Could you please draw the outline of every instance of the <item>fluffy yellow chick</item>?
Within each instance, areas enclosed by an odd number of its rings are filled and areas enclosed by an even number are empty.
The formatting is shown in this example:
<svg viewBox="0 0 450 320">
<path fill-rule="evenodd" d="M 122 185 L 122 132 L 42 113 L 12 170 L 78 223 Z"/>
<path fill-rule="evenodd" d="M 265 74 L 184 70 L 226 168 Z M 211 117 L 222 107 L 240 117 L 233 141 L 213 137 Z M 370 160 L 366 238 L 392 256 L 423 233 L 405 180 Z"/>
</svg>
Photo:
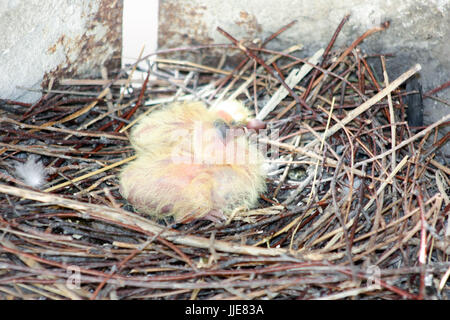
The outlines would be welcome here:
<svg viewBox="0 0 450 320">
<path fill-rule="evenodd" d="M 259 129 L 263 127 L 259 122 L 249 121 L 250 112 L 239 102 L 234 100 L 223 102 L 209 109 L 201 102 L 174 103 L 161 110 L 152 113 L 140 121 L 131 132 L 130 140 L 137 153 L 137 158 L 122 170 L 120 177 L 121 193 L 138 211 L 158 217 L 173 216 L 176 222 L 186 223 L 196 219 L 206 219 L 216 222 L 223 221 L 235 208 L 249 208 L 255 205 L 260 193 L 265 191 L 265 177 L 262 167 L 264 156 L 255 144 L 251 142 L 242 127 L 249 124 L 249 128 Z"/>
</svg>

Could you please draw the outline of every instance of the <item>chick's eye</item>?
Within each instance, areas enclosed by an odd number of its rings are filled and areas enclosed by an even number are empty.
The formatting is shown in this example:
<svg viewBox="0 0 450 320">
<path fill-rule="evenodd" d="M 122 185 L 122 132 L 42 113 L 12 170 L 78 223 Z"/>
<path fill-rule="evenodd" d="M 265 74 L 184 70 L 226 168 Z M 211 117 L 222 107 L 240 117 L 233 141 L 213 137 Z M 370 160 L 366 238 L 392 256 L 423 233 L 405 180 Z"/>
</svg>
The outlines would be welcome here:
<svg viewBox="0 0 450 320">
<path fill-rule="evenodd" d="M 230 128 L 230 127 L 225 121 L 221 119 L 216 119 L 213 124 L 215 128 L 219 133 L 222 139 L 225 140 L 225 138 L 227 134 L 227 132 Z"/>
</svg>

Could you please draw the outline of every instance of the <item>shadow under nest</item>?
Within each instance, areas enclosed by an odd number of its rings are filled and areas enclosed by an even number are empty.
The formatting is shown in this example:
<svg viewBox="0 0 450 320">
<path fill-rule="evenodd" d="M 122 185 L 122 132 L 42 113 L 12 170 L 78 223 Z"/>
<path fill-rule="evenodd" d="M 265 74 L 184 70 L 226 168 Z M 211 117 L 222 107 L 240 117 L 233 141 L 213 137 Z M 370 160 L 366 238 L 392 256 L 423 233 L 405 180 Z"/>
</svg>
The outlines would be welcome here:
<svg viewBox="0 0 450 320">
<path fill-rule="evenodd" d="M 278 52 L 254 46 L 239 46 L 230 35 L 232 44 L 202 46 L 161 51 L 152 63 L 150 80 L 130 85 L 130 70 L 109 71 L 111 80 L 82 80 L 60 79 L 35 104 L 0 99 L 0 299 L 330 299 L 448 299 L 449 242 L 448 218 L 449 168 L 436 158 L 448 137 L 440 138 L 436 129 L 448 123 L 448 117 L 425 127 L 418 123 L 408 126 L 406 110 L 426 96 L 417 85 L 403 87 L 421 68 L 415 65 L 397 79 L 387 79 L 384 54 L 363 53 L 357 45 L 365 38 L 359 37 L 349 48 L 331 50 L 332 44 L 312 57 L 302 58 L 301 45 Z M 232 221 L 220 224 L 199 220 L 186 224 L 174 224 L 171 220 L 156 221 L 136 212 L 119 193 L 118 173 L 134 154 L 128 139 L 129 129 L 141 115 L 177 100 L 203 100 L 208 106 L 218 97 L 239 99 L 257 115 L 268 104 L 274 105 L 265 118 L 269 130 L 280 133 L 277 139 L 269 142 L 280 150 L 276 156 L 268 154 L 267 192 L 262 194 L 257 207 L 237 214 Z M 202 64 L 213 49 L 225 57 L 215 66 Z M 187 51 L 195 56 L 196 62 L 181 60 L 172 54 Z M 21 172 L 37 172 L 34 189 Z M 226 64 L 230 57 L 243 59 L 238 67 Z M 385 25 L 372 32 L 383 31 Z"/>
</svg>

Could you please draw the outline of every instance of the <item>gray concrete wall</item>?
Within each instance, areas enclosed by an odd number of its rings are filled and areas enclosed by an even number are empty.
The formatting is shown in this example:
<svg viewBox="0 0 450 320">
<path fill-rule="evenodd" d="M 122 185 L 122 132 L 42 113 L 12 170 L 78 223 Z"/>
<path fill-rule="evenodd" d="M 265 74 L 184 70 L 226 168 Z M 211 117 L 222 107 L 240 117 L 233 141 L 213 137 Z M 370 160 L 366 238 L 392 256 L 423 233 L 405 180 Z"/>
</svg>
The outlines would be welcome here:
<svg viewBox="0 0 450 320">
<path fill-rule="evenodd" d="M 121 39 L 121 14 L 122 0 L 0 0 L 0 98 L 4 98 L 32 102 L 42 97 L 39 92 L 31 92 L 17 87 L 40 89 L 42 83 L 51 77 L 79 75 L 87 76 L 99 73 L 100 68 L 104 63 L 111 62 L 114 55 L 117 60 L 116 66 L 120 66 Z"/>
</svg>

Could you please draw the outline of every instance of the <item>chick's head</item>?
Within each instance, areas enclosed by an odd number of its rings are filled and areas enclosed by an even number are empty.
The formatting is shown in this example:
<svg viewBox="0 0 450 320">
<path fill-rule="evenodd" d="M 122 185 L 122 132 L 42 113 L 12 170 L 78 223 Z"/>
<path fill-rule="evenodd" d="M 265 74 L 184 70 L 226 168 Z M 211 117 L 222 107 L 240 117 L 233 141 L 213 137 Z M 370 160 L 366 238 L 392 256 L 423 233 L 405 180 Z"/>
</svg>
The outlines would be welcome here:
<svg viewBox="0 0 450 320">
<path fill-rule="evenodd" d="M 241 126 L 245 127 L 249 129 L 253 129 L 257 130 L 265 128 L 265 124 L 261 121 L 250 117 L 251 113 L 240 101 L 234 100 L 227 100 L 218 103 L 209 109 L 212 112 L 216 114 L 216 116 L 224 121 L 230 126 Z"/>
</svg>

